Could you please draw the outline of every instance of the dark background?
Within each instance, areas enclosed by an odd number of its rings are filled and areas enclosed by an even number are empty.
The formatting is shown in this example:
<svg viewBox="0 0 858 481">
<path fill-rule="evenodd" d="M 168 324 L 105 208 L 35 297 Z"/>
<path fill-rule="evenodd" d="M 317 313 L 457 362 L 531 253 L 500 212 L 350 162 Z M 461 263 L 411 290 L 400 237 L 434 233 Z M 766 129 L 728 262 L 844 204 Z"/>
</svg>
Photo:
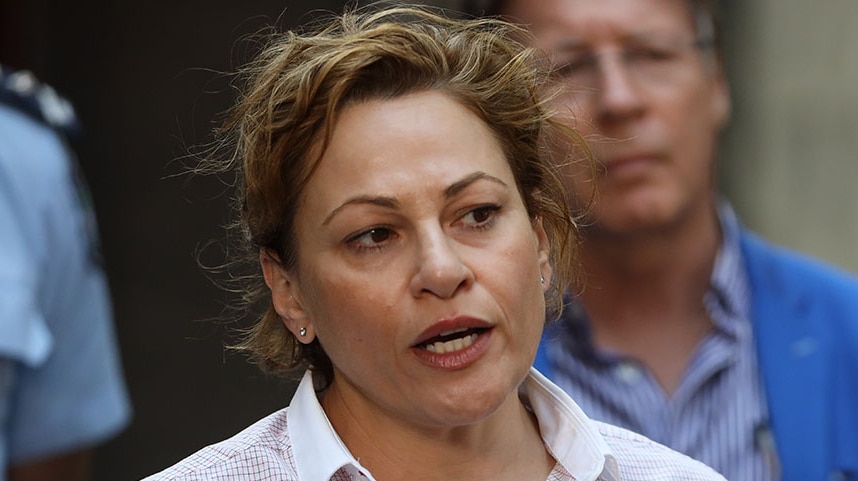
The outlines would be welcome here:
<svg viewBox="0 0 858 481">
<path fill-rule="evenodd" d="M 222 239 L 229 212 L 224 187 L 214 179 L 179 176 L 190 148 L 209 142 L 211 129 L 233 98 L 225 75 L 247 60 L 253 48 L 241 38 L 273 23 L 286 28 L 312 18 L 311 9 L 342 10 L 343 1 L 196 0 L 171 2 L 22 0 L 0 2 L 0 62 L 15 68 L 27 68 L 73 102 L 85 130 L 76 145 L 82 167 L 92 189 L 114 302 L 117 334 L 135 413 L 131 427 L 97 451 L 95 480 L 134 480 L 164 468 L 205 445 L 228 437 L 261 417 L 288 404 L 293 384 L 264 376 L 243 358 L 224 349 L 225 329 L 209 319 L 219 316 L 227 296 L 210 281 L 197 263 L 196 252 L 208 241 Z"/>
</svg>

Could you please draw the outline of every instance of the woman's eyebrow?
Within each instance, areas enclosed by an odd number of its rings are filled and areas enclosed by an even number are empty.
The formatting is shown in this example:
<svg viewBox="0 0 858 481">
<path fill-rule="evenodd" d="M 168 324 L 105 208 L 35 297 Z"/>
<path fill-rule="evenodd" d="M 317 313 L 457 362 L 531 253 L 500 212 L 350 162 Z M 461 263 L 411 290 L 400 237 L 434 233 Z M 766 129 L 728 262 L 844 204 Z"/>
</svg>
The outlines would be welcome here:
<svg viewBox="0 0 858 481">
<path fill-rule="evenodd" d="M 322 223 L 323 226 L 328 224 L 335 216 L 348 206 L 359 204 L 369 204 L 394 209 L 399 208 L 399 202 L 394 198 L 385 196 L 359 195 L 348 199 L 338 206 L 328 214 Z M 484 172 L 480 171 L 469 175 L 465 178 L 454 183 L 445 189 L 444 194 L 445 198 L 449 199 L 476 182 L 481 180 L 485 180 L 493 182 L 508 188 L 506 183 L 500 179 Z"/>
<path fill-rule="evenodd" d="M 452 184 L 444 192 L 445 198 L 453 197 L 467 187 L 480 180 L 487 180 L 501 185 L 505 187 L 509 186 L 502 180 L 496 177 L 481 171 L 469 175 L 463 179 Z"/>
<path fill-rule="evenodd" d="M 369 204 L 394 209 L 399 206 L 399 202 L 392 197 L 384 196 L 359 195 L 348 199 L 338 206 L 329 214 L 326 217 L 322 223 L 322 227 L 326 225 L 340 212 L 347 206 L 358 204 Z"/>
</svg>

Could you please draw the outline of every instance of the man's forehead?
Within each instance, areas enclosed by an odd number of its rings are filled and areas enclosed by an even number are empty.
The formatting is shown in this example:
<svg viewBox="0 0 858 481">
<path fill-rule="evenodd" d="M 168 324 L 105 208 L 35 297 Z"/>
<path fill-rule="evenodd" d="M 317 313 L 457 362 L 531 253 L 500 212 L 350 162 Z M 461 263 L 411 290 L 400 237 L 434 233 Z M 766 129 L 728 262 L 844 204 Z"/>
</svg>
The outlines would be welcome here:
<svg viewBox="0 0 858 481">
<path fill-rule="evenodd" d="M 502 3 L 503 14 L 511 20 L 525 24 L 537 35 L 565 31 L 565 37 L 585 39 L 595 36 L 644 36 L 654 32 L 673 31 L 695 33 L 696 23 L 689 0 L 508 0 Z"/>
</svg>

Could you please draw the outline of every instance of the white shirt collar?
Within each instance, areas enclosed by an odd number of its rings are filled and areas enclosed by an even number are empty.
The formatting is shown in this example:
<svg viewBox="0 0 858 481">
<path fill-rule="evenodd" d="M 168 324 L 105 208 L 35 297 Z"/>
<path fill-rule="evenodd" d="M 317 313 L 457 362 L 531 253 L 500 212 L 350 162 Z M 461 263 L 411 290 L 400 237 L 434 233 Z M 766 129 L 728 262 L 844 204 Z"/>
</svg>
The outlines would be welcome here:
<svg viewBox="0 0 858 481">
<path fill-rule="evenodd" d="M 600 478 L 606 481 L 615 481 L 619 479 L 617 463 L 608 446 L 594 424 L 568 395 L 536 370 L 532 368 L 521 391 L 537 418 L 543 440 L 554 458 L 578 481 L 590 481 Z M 306 371 L 287 411 L 289 436 L 292 444 L 298 476 L 303 481 L 328 481 L 342 467 L 354 472 L 360 471 L 370 480 L 375 480 L 350 453 L 331 425 L 320 404 L 313 387 L 312 373 Z"/>
<path fill-rule="evenodd" d="M 577 481 L 587 481 L 599 479 L 607 481 L 619 481 L 619 472 L 617 462 L 595 424 L 586 415 L 570 396 L 532 367 L 530 373 L 526 379 L 522 391 L 538 421 L 541 435 L 550 453 Z"/>
<path fill-rule="evenodd" d="M 359 470 L 372 480 L 369 472 L 364 470 L 348 450 L 331 425 L 319 402 L 314 389 L 312 372 L 308 370 L 303 377 L 287 411 L 287 419 L 289 435 L 295 457 L 295 463 L 299 479 L 303 481 L 328 481 L 344 465 L 350 470 Z"/>
</svg>

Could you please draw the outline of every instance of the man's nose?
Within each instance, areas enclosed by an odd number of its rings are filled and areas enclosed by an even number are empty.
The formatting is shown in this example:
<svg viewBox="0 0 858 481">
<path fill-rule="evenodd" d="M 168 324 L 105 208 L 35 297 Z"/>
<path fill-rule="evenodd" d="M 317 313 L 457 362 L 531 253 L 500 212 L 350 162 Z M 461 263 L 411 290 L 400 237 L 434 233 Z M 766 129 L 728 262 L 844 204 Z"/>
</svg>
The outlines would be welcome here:
<svg viewBox="0 0 858 481">
<path fill-rule="evenodd" d="M 639 83 L 630 69 L 621 51 L 603 55 L 599 59 L 599 82 L 596 88 L 597 105 L 597 119 L 602 122 L 614 122 L 636 116 L 642 112 L 644 107 L 643 98 Z"/>
</svg>

